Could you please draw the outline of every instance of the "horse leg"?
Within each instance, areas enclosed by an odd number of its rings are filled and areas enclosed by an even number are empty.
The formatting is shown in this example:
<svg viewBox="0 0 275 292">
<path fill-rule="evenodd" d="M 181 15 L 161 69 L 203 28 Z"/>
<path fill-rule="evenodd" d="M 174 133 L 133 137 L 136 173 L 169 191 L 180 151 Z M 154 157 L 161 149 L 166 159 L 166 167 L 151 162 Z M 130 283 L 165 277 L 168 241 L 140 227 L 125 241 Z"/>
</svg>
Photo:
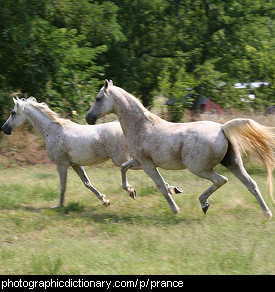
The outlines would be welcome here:
<svg viewBox="0 0 275 292">
<path fill-rule="evenodd" d="M 174 194 L 183 193 L 183 191 L 179 186 L 173 187 L 175 186 L 171 186 L 166 182 L 165 181 L 166 189 L 167 187 L 169 193 L 173 195 Z"/>
<path fill-rule="evenodd" d="M 140 164 L 138 162 L 133 159 L 130 160 L 122 164 L 121 169 L 122 184 L 122 188 L 126 191 L 131 198 L 136 199 L 136 191 L 132 188 L 131 187 L 128 182 L 126 174 L 127 170 L 132 167 L 136 166 L 140 166 Z"/>
<path fill-rule="evenodd" d="M 211 170 L 211 171 L 196 173 L 194 174 L 198 175 L 198 176 L 209 180 L 212 181 L 213 185 L 207 189 L 204 193 L 200 195 L 199 200 L 203 211 L 206 215 L 206 213 L 210 205 L 208 201 L 208 197 L 223 185 L 229 180 L 225 177 Z"/>
<path fill-rule="evenodd" d="M 272 213 L 266 204 L 257 185 L 257 184 L 248 174 L 243 165 L 235 165 L 233 166 L 226 166 L 247 188 L 253 195 L 257 200 L 264 214 L 267 218 L 271 218 L 272 217 Z"/>
<path fill-rule="evenodd" d="M 100 192 L 93 187 L 85 171 L 83 166 L 73 165 L 72 167 L 74 170 L 78 175 L 86 187 L 92 191 L 98 198 L 102 203 L 104 206 L 108 206 L 110 205 L 110 201 L 106 199 L 105 200 L 105 195 L 100 193 Z"/>
<path fill-rule="evenodd" d="M 122 164 L 121 169 L 122 183 L 122 187 L 128 194 L 131 198 L 136 199 L 136 192 L 129 184 L 126 175 L 127 170 L 130 168 L 140 166 L 140 164 L 136 161 L 133 159 L 130 160 Z M 165 182 L 166 188 L 167 188 L 169 193 L 171 194 L 182 193 L 183 191 L 179 186 L 173 187 L 175 186 L 170 186 L 169 184 Z"/>
<path fill-rule="evenodd" d="M 162 193 L 166 199 L 169 204 L 171 208 L 174 213 L 179 213 L 180 211 L 178 207 L 173 199 L 169 193 L 167 188 L 165 184 L 165 182 L 163 178 L 157 169 L 154 165 L 142 165 L 143 169 L 148 176 L 154 181 L 157 187 Z"/>
<path fill-rule="evenodd" d="M 58 205 L 53 207 L 54 208 L 58 208 L 63 206 L 64 202 L 64 198 L 66 189 L 67 177 L 67 173 L 68 165 L 58 164 L 57 166 L 57 170 L 59 175 L 60 181 L 60 200 Z"/>
<path fill-rule="evenodd" d="M 220 163 L 224 166 L 229 170 L 244 184 L 257 200 L 262 209 L 262 210 L 264 214 L 267 218 L 271 218 L 272 217 L 272 213 L 266 204 L 264 200 L 256 183 L 249 175 L 243 165 L 243 163 L 239 150 L 237 153 L 230 144 L 229 149 L 227 154 L 223 161 Z"/>
<path fill-rule="evenodd" d="M 249 176 L 244 167 L 238 167 L 238 166 L 234 168 L 228 168 L 232 173 L 236 175 L 236 176 L 248 189 L 254 196 L 257 200 L 262 209 L 262 210 L 264 214 L 267 218 L 271 218 L 272 217 L 272 213 L 266 204 L 261 194 L 256 182 Z"/>
</svg>

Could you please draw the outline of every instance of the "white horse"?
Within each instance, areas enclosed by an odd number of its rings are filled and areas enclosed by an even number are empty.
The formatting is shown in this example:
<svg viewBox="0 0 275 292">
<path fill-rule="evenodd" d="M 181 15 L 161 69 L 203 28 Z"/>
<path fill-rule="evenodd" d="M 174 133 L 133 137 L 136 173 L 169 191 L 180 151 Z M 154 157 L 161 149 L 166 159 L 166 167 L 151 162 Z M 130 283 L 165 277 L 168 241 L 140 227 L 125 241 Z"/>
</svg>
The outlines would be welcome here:
<svg viewBox="0 0 275 292">
<path fill-rule="evenodd" d="M 4 133 L 10 135 L 14 129 L 26 122 L 33 126 L 45 141 L 48 155 L 52 162 L 56 163 L 60 179 L 60 202 L 56 207 L 63 206 L 66 187 L 67 175 L 67 170 L 70 165 L 81 179 L 85 186 L 93 192 L 102 202 L 107 207 L 110 203 L 103 194 L 93 187 L 82 165 L 93 165 L 101 163 L 111 159 L 114 165 L 119 167 L 130 158 L 125 137 L 118 121 L 94 126 L 86 125 L 80 125 L 69 120 L 61 118 L 44 103 L 38 103 L 34 97 L 26 99 L 14 99 L 15 106 L 8 119 L 2 127 Z M 183 191 L 178 187 L 173 187 L 166 184 L 172 194 Z M 135 191 L 129 188 L 129 195 L 135 199 Z M 141 169 L 137 167 L 134 169 Z"/>
<path fill-rule="evenodd" d="M 229 169 L 248 189 L 256 198 L 266 217 L 272 217 L 271 212 L 264 201 L 256 183 L 248 174 L 243 165 L 240 150 L 247 148 L 252 150 L 261 160 L 267 168 L 271 195 L 272 197 L 272 173 L 275 163 L 273 152 L 275 144 L 275 137 L 270 128 L 262 126 L 250 119 L 237 119 L 229 121 L 223 125 L 209 121 L 203 121 L 191 123 L 174 123 L 168 122 L 151 113 L 133 96 L 121 88 L 114 86 L 112 82 L 106 80 L 104 85 L 97 95 L 96 100 L 86 115 L 86 121 L 90 124 L 95 123 L 96 119 L 106 114 L 115 113 L 118 117 L 127 140 L 130 155 L 133 159 L 123 164 L 121 170 L 123 178 L 129 167 L 141 165 L 144 171 L 150 176 L 169 203 L 173 212 L 178 213 L 179 209 L 167 190 L 164 181 L 157 168 L 177 170 L 186 168 L 195 175 L 210 180 L 213 184 L 198 198 L 205 214 L 209 206 L 208 197 L 228 181 L 227 178 L 215 172 L 213 168 L 220 163 Z M 128 183 L 122 187 L 126 190 L 130 187 Z"/>
</svg>

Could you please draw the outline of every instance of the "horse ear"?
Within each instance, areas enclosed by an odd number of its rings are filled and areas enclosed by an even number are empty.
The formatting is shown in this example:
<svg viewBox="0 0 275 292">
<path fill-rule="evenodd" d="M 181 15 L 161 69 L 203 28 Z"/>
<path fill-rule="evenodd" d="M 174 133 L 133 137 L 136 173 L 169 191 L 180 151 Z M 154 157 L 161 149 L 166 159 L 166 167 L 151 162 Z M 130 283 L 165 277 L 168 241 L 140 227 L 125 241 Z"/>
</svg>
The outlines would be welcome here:
<svg viewBox="0 0 275 292">
<path fill-rule="evenodd" d="M 31 101 L 37 102 L 36 98 L 32 96 L 27 99 Z"/>
<path fill-rule="evenodd" d="M 15 110 L 16 108 L 19 112 L 20 108 L 21 104 L 22 105 L 21 101 L 22 100 L 17 97 L 15 99 L 13 96 L 13 100 L 15 105 Z"/>
<path fill-rule="evenodd" d="M 105 79 L 104 88 L 104 90 L 107 90 L 109 86 L 113 86 L 113 81 L 112 80 L 108 81 L 109 80 Z"/>
<path fill-rule="evenodd" d="M 109 85 L 109 81 L 106 79 L 105 78 L 104 89 L 107 90 Z"/>
</svg>

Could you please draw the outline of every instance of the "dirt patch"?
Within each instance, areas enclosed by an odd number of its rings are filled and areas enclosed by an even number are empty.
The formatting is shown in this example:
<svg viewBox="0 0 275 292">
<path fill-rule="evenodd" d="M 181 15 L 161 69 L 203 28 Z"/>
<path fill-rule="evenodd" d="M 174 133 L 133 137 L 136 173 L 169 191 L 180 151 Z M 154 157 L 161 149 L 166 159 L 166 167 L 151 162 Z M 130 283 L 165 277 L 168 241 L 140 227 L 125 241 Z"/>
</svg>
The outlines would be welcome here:
<svg viewBox="0 0 275 292">
<path fill-rule="evenodd" d="M 0 132 L 0 166 L 5 167 L 20 166 L 38 164 L 46 164 L 51 163 L 49 159 L 45 148 L 45 144 L 41 137 L 26 126 L 23 126 L 13 132 L 12 135 L 6 135 Z"/>
</svg>

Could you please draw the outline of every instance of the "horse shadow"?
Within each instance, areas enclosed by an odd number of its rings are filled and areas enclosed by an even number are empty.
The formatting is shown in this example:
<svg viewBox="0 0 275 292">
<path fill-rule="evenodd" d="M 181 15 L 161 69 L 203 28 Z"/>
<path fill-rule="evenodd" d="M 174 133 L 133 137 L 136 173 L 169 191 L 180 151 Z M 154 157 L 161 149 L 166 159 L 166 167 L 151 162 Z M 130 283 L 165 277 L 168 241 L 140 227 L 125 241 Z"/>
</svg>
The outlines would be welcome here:
<svg viewBox="0 0 275 292">
<path fill-rule="evenodd" d="M 181 214 L 174 215 L 168 207 L 160 211 L 156 212 L 152 209 L 152 212 L 148 211 L 142 213 L 138 210 L 133 210 L 120 212 L 120 211 L 116 209 L 111 207 L 99 209 L 99 207 L 93 206 L 85 206 L 82 204 L 77 202 L 73 202 L 65 206 L 57 209 L 53 209 L 60 217 L 64 216 L 68 219 L 68 216 L 77 217 L 89 223 L 108 223 L 119 224 L 154 225 L 152 226 L 160 225 L 164 226 L 175 225 L 183 223 L 192 222 L 201 222 L 205 216 L 199 216 L 195 217 L 188 214 Z"/>
<path fill-rule="evenodd" d="M 74 219 L 77 218 L 81 219 L 89 224 L 95 223 L 122 224 L 129 224 L 155 226 L 164 226 L 177 225 L 183 223 L 187 224 L 194 222 L 200 222 L 204 220 L 205 215 L 201 216 L 196 216 L 196 217 L 186 213 L 174 215 L 169 208 L 164 208 L 163 210 L 156 212 L 153 210 L 142 213 L 138 210 L 123 211 L 123 212 L 111 207 L 99 209 L 102 206 L 86 206 L 79 202 L 71 202 L 64 206 L 59 208 L 54 208 L 46 206 L 39 207 L 21 204 L 10 206 L 0 206 L 0 210 L 23 210 L 32 213 L 48 213 L 54 214 L 59 218 L 67 221 L 70 218 Z"/>
</svg>

